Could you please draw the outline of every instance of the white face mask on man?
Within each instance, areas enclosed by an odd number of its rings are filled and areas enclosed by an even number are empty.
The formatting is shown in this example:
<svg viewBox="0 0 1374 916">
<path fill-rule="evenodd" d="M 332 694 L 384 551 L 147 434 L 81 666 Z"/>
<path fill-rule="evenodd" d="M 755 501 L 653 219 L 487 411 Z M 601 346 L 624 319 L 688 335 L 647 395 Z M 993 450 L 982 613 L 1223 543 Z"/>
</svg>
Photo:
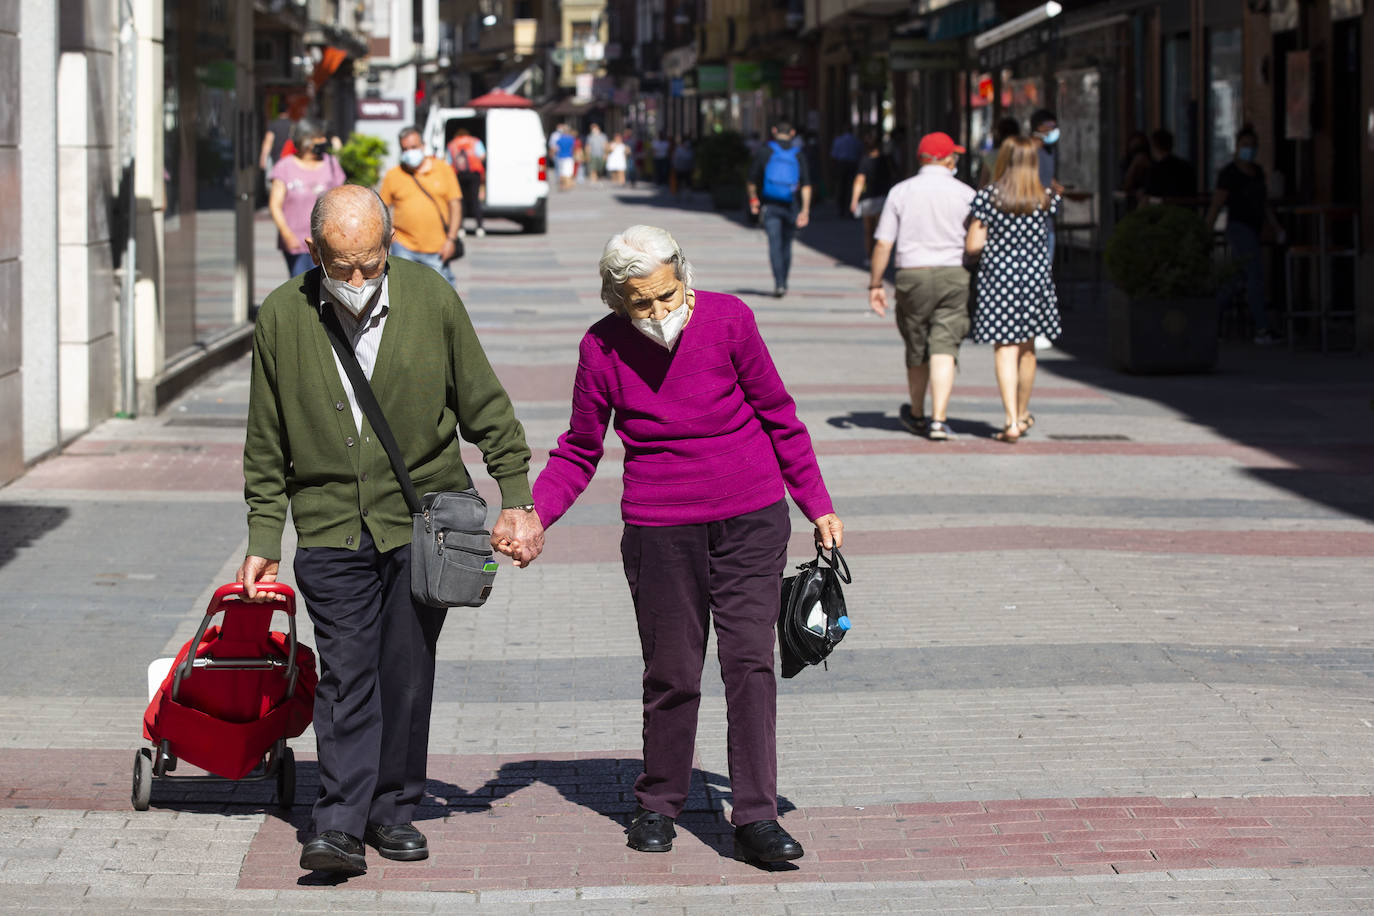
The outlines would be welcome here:
<svg viewBox="0 0 1374 916">
<path fill-rule="evenodd" d="M 356 287 L 343 280 L 336 280 L 325 273 L 321 279 L 322 286 L 333 298 L 350 311 L 355 317 L 361 314 L 380 289 L 384 280 L 384 274 L 371 278 L 364 279 L 362 287 Z"/>
<path fill-rule="evenodd" d="M 691 306 L 685 297 L 683 303 L 659 320 L 649 317 L 630 319 L 633 326 L 647 337 L 666 349 L 672 350 L 689 317 Z"/>
</svg>

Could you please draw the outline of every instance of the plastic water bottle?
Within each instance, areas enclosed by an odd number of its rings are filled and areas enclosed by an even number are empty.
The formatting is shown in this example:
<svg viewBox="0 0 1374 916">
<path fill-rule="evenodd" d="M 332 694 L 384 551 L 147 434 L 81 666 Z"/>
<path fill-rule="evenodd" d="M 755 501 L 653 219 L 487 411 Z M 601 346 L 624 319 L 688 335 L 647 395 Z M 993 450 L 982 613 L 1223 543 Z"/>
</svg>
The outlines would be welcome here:
<svg viewBox="0 0 1374 916">
<path fill-rule="evenodd" d="M 836 627 L 842 631 L 846 631 L 850 630 L 852 625 L 850 620 L 847 615 L 842 615 L 836 622 Z"/>
<path fill-rule="evenodd" d="M 813 604 L 807 618 L 807 628 L 817 635 L 824 635 L 826 631 L 827 618 L 819 600 Z"/>
</svg>

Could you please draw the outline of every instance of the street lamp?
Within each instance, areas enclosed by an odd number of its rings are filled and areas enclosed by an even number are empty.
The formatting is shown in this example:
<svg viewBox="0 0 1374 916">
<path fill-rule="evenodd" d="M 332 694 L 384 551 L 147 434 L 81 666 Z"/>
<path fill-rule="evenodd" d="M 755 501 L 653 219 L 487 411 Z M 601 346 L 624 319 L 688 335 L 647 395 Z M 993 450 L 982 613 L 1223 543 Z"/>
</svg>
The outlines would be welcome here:
<svg viewBox="0 0 1374 916">
<path fill-rule="evenodd" d="M 1062 11 L 1062 5 L 1057 2 L 1048 2 L 1033 9 L 975 37 L 973 46 L 979 51 L 999 43 L 1019 33 L 1039 25 L 1059 15 Z"/>
</svg>

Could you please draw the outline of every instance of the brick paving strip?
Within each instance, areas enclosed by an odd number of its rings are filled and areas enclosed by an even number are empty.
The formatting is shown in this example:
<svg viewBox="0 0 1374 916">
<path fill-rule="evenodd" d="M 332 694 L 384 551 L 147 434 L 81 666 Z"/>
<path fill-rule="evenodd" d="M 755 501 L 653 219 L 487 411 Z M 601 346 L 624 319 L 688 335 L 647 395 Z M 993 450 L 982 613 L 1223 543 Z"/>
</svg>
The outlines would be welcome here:
<svg viewBox="0 0 1374 916">
<path fill-rule="evenodd" d="M 431 756 L 429 804 L 417 819 L 430 838 L 433 856 L 424 863 L 391 863 L 371 854 L 371 872 L 348 883 L 349 889 L 383 891 L 467 891 L 650 885 L 699 886 L 937 880 L 1241 868 L 1374 867 L 1374 796 L 1332 796 L 1221 798 L 1097 797 L 920 802 L 844 807 L 784 807 L 783 822 L 805 845 L 809 855 L 795 866 L 765 871 L 731 859 L 731 834 L 719 800 L 699 780 L 681 820 L 673 853 L 644 855 L 625 848 L 622 821 L 633 805 L 632 783 L 640 767 L 635 751 L 620 750 L 569 754 Z M 127 828 L 137 831 L 141 815 L 128 807 L 131 753 L 105 750 L 7 750 L 0 753 L 1 805 L 8 823 L 71 811 L 128 812 Z M 269 785 L 245 783 L 222 787 L 156 783 L 153 809 L 245 816 L 265 814 L 238 869 L 238 889 L 295 889 L 304 875 L 295 863 L 309 811 L 300 804 L 284 819 L 272 805 Z M 310 798 L 316 785 L 313 759 L 303 752 L 298 796 Z M 52 841 L 51 837 L 22 840 L 21 848 Z M 120 870 L 137 873 L 139 865 L 124 861 Z"/>
</svg>

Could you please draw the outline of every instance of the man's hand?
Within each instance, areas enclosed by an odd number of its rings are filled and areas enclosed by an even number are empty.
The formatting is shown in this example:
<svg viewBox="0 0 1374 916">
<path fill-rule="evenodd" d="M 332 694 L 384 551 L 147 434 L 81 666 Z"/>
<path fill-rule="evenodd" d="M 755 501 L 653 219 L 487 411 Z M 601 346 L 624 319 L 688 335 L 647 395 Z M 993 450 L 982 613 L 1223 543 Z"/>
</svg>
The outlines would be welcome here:
<svg viewBox="0 0 1374 916">
<path fill-rule="evenodd" d="M 869 307 L 880 317 L 885 317 L 887 306 L 887 299 L 884 287 L 880 285 L 869 290 Z"/>
<path fill-rule="evenodd" d="M 798 214 L 796 221 L 796 227 L 799 229 L 806 227 L 809 222 L 809 209 L 803 208 Z"/>
<path fill-rule="evenodd" d="M 814 520 L 815 529 L 815 537 L 817 544 L 828 550 L 842 546 L 843 532 L 843 523 L 836 514 L 832 513 Z"/>
<path fill-rule="evenodd" d="M 544 545 L 544 529 L 536 512 L 519 509 L 503 509 L 492 530 L 491 541 L 493 549 L 512 558 L 517 569 L 527 566 L 539 556 Z"/>
<path fill-rule="evenodd" d="M 277 581 L 279 570 L 279 561 L 266 559 L 262 557 L 248 555 L 237 572 L 235 581 L 245 586 L 245 600 L 261 602 L 272 600 L 268 595 L 259 595 L 256 588 L 257 583 L 273 583 Z"/>
<path fill-rule="evenodd" d="M 456 249 L 454 240 L 446 238 L 439 253 L 441 262 L 446 262 L 452 259 Z"/>
</svg>

